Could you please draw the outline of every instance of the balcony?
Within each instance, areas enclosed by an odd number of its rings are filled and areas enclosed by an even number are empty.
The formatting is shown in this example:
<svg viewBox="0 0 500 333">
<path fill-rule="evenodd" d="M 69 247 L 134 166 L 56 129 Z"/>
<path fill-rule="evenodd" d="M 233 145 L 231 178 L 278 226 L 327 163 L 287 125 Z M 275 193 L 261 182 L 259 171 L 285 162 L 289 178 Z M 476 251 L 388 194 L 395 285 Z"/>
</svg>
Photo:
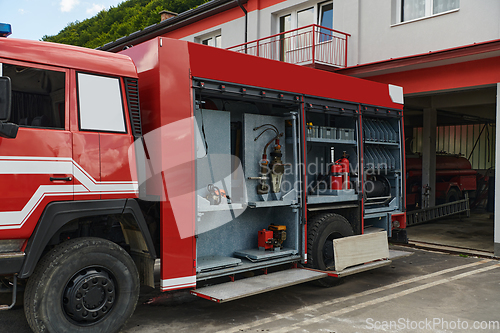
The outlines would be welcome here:
<svg viewBox="0 0 500 333">
<path fill-rule="evenodd" d="M 228 50 L 249 54 L 269 59 L 283 61 L 289 63 L 303 65 L 316 68 L 327 67 L 345 68 L 347 63 L 347 46 L 349 34 L 313 24 L 249 42 L 228 48 Z"/>
</svg>

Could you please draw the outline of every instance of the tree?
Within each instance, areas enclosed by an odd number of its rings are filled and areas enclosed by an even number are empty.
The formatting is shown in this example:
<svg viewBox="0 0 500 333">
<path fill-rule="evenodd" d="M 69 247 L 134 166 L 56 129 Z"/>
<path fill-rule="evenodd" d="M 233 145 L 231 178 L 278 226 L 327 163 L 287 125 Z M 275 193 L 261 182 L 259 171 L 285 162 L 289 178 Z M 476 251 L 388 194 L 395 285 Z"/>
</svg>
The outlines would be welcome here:
<svg viewBox="0 0 500 333">
<path fill-rule="evenodd" d="M 163 10 L 167 10 L 180 13 L 200 5 L 209 0 L 128 0 L 106 10 L 101 11 L 91 18 L 83 20 L 82 22 L 77 21 L 70 23 L 56 35 L 50 36 L 46 35 L 42 37 L 42 41 L 46 41 L 92 48 L 98 47 L 151 25 L 161 22 L 159 12 Z"/>
</svg>

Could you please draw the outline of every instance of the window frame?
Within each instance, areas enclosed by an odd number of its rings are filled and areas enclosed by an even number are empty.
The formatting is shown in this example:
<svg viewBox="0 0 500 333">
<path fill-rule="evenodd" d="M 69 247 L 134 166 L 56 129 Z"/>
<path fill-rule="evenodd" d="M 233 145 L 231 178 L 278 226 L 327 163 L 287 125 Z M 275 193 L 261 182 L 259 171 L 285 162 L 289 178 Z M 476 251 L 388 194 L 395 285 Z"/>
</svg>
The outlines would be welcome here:
<svg viewBox="0 0 500 333">
<path fill-rule="evenodd" d="M 404 20 L 404 0 L 393 0 L 393 4 L 394 8 L 392 12 L 393 12 L 393 18 L 391 26 L 399 25 L 422 20 L 429 18 L 440 16 L 459 11 L 460 9 L 460 0 L 458 0 L 457 8 L 452 9 L 437 13 L 433 13 L 434 7 L 434 0 L 424 0 L 424 15 L 420 17 Z"/>
<path fill-rule="evenodd" d="M 283 10 L 279 12 L 275 13 L 276 17 L 276 29 L 277 33 L 281 33 L 281 18 L 290 15 L 291 19 L 290 26 L 291 26 L 290 30 L 301 28 L 298 25 L 298 13 L 309 9 L 313 7 L 313 20 L 312 24 L 320 25 L 320 15 L 322 11 L 322 7 L 329 4 L 332 4 L 332 9 L 334 12 L 334 5 L 333 0 L 328 0 L 326 1 L 320 1 L 313 4 L 309 3 L 296 7 Z M 332 29 L 334 29 L 334 13 L 332 16 Z"/>
<path fill-rule="evenodd" d="M 217 29 L 210 32 L 195 37 L 195 42 L 205 45 L 219 48 L 223 48 L 222 43 L 222 33 L 221 29 Z M 205 43 L 202 42 L 207 41 L 211 39 L 213 39 L 215 45 L 203 44 Z M 220 38 L 220 45 L 217 45 L 217 38 Z"/>
<path fill-rule="evenodd" d="M 124 98 L 124 89 L 123 78 L 119 76 L 109 75 L 98 73 L 87 72 L 81 71 L 75 71 L 76 102 L 77 109 L 78 127 L 79 131 L 84 132 L 110 133 L 121 134 L 128 134 L 129 132 L 127 124 L 127 117 L 126 113 L 125 106 L 127 102 Z M 91 75 L 92 76 L 110 78 L 117 79 L 119 84 L 119 88 L 121 105 L 121 111 L 122 117 L 124 124 L 124 131 L 118 131 L 98 129 L 90 129 L 82 128 L 81 119 L 80 93 L 79 74 Z"/>
<path fill-rule="evenodd" d="M 322 15 L 325 12 L 323 8 L 326 6 L 331 5 L 332 7 L 332 18 L 331 27 L 327 27 L 327 28 L 334 29 L 334 6 L 333 1 L 326 1 L 324 2 L 316 4 L 318 5 L 318 11 L 317 24 L 321 26 L 323 26 L 320 21 L 322 20 Z"/>
<path fill-rule="evenodd" d="M 41 64 L 9 59 L 0 57 L 0 64 L 5 64 L 17 66 L 27 67 L 37 69 L 57 72 L 64 73 L 65 77 L 64 81 L 64 127 L 47 127 L 26 125 L 22 125 L 16 124 L 20 127 L 30 129 L 36 129 L 64 131 L 69 131 L 70 129 L 70 70 L 66 68 L 56 66 L 52 66 Z M 3 73 L 3 67 L 2 70 Z"/>
</svg>

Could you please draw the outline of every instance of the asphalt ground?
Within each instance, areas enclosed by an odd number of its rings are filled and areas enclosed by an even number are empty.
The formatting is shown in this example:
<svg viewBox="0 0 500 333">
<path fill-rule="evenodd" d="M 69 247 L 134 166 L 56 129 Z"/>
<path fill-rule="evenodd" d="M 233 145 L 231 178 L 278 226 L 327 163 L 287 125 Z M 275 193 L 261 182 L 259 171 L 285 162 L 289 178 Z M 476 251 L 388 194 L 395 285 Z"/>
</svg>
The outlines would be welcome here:
<svg viewBox="0 0 500 333">
<path fill-rule="evenodd" d="M 144 289 L 134 314 L 121 332 L 311 332 L 500 332 L 500 262 L 495 260 L 447 254 L 414 249 L 393 247 L 397 249 L 415 252 L 412 256 L 395 260 L 391 265 L 345 278 L 341 285 L 329 288 L 318 287 L 311 282 L 221 304 L 191 296 L 188 292 L 164 293 Z M 22 306 L 18 305 L 13 310 L 0 312 L 0 332 L 31 332 L 24 317 Z M 9 303 L 4 294 L 1 298 L 3 303 Z"/>
</svg>

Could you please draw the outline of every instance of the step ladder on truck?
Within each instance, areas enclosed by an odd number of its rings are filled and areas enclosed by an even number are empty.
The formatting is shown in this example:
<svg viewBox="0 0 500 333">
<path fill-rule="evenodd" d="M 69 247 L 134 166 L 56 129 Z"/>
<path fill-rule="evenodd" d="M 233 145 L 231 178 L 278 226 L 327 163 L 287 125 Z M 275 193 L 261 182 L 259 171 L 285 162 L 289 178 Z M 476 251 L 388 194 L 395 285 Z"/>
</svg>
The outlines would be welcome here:
<svg viewBox="0 0 500 333">
<path fill-rule="evenodd" d="M 402 89 L 395 87 L 168 38 L 156 38 L 115 54 L 49 43 L 0 38 L 0 168 L 4 186 L 0 217 L 0 277 L 5 284 L 25 287 L 23 306 L 32 331 L 64 332 L 78 330 L 118 331 L 133 313 L 141 284 L 159 287 L 163 291 L 190 289 L 192 294 L 220 303 L 312 280 L 326 286 L 333 285 L 338 278 L 389 264 L 393 258 L 408 254 L 388 249 L 388 237 L 405 234 L 404 164 L 403 151 Z M 160 262 L 159 280 L 154 275 L 155 260 Z"/>
</svg>

